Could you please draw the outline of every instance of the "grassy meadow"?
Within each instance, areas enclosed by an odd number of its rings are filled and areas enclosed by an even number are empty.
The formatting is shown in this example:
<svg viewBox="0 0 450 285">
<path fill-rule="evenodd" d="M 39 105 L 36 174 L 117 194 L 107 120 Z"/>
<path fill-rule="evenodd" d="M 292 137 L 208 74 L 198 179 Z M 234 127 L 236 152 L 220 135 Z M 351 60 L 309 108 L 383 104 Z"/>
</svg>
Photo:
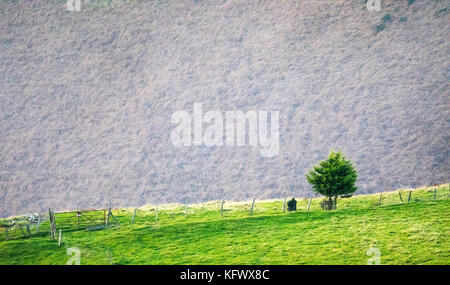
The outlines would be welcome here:
<svg viewBox="0 0 450 285">
<path fill-rule="evenodd" d="M 43 223 L 38 234 L 33 234 L 30 238 L 18 237 L 5 241 L 4 235 L 0 236 L 0 264 L 65 264 L 70 257 L 66 254 L 68 248 L 78 248 L 81 253 L 81 264 L 358 264 L 365 265 L 370 257 L 367 252 L 372 246 L 380 250 L 380 264 L 450 264 L 450 215 L 449 184 L 412 190 L 411 200 L 407 204 L 409 189 L 383 193 L 381 205 L 377 205 L 381 194 L 362 195 L 338 200 L 338 210 L 324 211 L 318 206 L 322 198 L 313 198 L 310 211 L 306 211 L 308 199 L 298 199 L 298 211 L 282 213 L 282 200 L 256 201 L 254 212 L 249 214 L 251 202 L 224 202 L 223 218 L 220 214 L 220 201 L 189 205 L 187 219 L 184 205 L 158 205 L 158 221 L 156 221 L 155 207 L 151 205 L 138 208 L 134 224 L 130 223 L 134 209 L 118 209 L 112 211 L 120 224 L 89 231 L 63 228 L 61 245 L 50 239 L 48 220 Z M 404 203 L 400 201 L 399 192 L 401 192 Z M 437 194 L 434 201 L 434 187 Z"/>
</svg>

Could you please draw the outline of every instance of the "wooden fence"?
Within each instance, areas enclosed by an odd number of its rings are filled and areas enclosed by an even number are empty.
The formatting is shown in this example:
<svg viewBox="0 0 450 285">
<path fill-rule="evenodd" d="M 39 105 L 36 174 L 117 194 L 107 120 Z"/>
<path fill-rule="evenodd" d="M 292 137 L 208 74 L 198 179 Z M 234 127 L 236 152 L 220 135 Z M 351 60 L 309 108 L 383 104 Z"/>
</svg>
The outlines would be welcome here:
<svg viewBox="0 0 450 285">
<path fill-rule="evenodd" d="M 48 235 L 50 232 L 50 238 L 54 240 L 58 239 L 58 244 L 61 244 L 61 236 L 63 231 L 90 230 L 95 230 L 102 229 L 109 226 L 120 225 L 118 220 L 110 208 L 98 210 L 83 210 L 57 213 L 50 209 L 46 214 L 36 214 L 13 218 L 14 219 L 0 221 L 0 236 L 3 236 L 5 240 L 10 240 L 22 238 L 29 238 L 39 235 Z M 426 192 L 431 194 L 421 194 L 420 198 L 414 197 L 414 191 L 399 191 L 398 196 L 391 191 L 389 196 L 382 193 L 378 196 L 374 197 L 372 206 L 376 207 L 381 206 L 408 203 L 420 201 L 444 199 L 450 198 L 450 184 L 447 190 L 444 187 L 439 195 L 437 189 Z M 126 222 L 132 224 L 140 221 L 139 217 L 139 211 L 135 207 L 131 219 Z M 313 199 L 310 197 L 303 199 L 306 203 L 300 211 L 310 211 Z M 247 211 L 249 215 L 253 215 L 258 203 L 254 197 Z M 219 217 L 224 217 L 224 210 L 226 202 L 221 200 L 217 209 Z M 189 210 L 189 205 L 186 200 L 182 212 L 187 219 L 191 213 Z M 286 213 L 286 198 L 281 200 L 279 211 L 282 213 Z M 154 209 L 149 209 L 155 213 L 155 222 L 161 221 L 158 217 L 158 206 Z M 345 210 L 347 199 L 343 199 L 341 203 Z M 126 215 L 118 218 L 123 222 L 127 218 Z M 316 199 L 315 203 L 320 204 L 320 199 Z M 125 211 L 115 210 L 117 214 Z M 170 216 L 173 217 L 173 210 Z M 397 197 L 394 202 L 394 197 Z M 315 205 L 316 209 L 319 206 Z"/>
</svg>

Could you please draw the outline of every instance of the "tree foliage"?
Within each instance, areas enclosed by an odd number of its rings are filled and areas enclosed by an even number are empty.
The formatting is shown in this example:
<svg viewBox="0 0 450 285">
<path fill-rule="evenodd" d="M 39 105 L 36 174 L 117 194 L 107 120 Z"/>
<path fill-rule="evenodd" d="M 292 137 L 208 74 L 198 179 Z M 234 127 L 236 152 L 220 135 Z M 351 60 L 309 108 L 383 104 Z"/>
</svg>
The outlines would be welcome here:
<svg viewBox="0 0 450 285">
<path fill-rule="evenodd" d="M 336 201 L 338 195 L 348 195 L 353 193 L 358 189 L 355 185 L 357 177 L 357 173 L 353 167 L 351 161 L 345 159 L 345 158 L 341 152 L 336 152 L 332 151 L 329 155 L 328 159 L 322 161 L 309 172 L 306 176 L 307 180 L 313 187 L 314 192 L 328 197 L 329 201 L 329 209 L 331 209 L 333 203 L 331 198 L 334 196 Z"/>
</svg>

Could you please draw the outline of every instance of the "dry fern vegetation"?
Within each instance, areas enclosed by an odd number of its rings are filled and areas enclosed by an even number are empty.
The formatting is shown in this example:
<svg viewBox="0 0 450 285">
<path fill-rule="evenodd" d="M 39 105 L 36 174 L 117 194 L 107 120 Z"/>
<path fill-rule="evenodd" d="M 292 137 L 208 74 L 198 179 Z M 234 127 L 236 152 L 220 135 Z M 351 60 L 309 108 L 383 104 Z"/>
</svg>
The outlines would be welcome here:
<svg viewBox="0 0 450 285">
<path fill-rule="evenodd" d="M 286 196 L 308 197 L 311 192 L 304 174 L 332 149 L 341 150 L 353 161 L 358 173 L 358 193 L 373 193 L 448 181 L 449 167 L 449 36 L 448 1 L 383 1 L 382 12 L 367 11 L 364 1 L 99 1 L 83 2 L 81 12 L 66 12 L 66 1 L 53 0 L 43 1 L 0 0 L 0 217 L 46 211 L 50 206 L 57 211 L 87 208 L 131 207 L 154 203 L 196 203 L 214 200 L 274 199 Z M 170 141 L 171 115 L 176 110 L 191 110 L 194 102 L 202 102 L 205 110 L 281 110 L 280 154 L 273 158 L 261 158 L 258 151 L 252 148 L 198 147 L 174 148 Z M 285 217 L 287 224 L 300 214 Z M 401 206 L 407 213 L 414 206 Z M 418 206 L 427 213 L 429 206 Z"/>
</svg>

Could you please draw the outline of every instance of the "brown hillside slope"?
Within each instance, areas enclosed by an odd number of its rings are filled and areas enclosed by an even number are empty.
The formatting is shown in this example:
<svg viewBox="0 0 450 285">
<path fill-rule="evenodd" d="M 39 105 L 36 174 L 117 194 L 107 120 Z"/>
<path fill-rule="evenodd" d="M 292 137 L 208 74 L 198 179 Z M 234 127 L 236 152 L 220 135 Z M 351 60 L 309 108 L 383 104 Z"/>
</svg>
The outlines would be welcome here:
<svg viewBox="0 0 450 285">
<path fill-rule="evenodd" d="M 311 195 L 304 175 L 313 164 L 325 157 L 330 149 L 341 149 L 347 157 L 353 160 L 359 172 L 358 186 L 361 193 L 449 181 L 449 44 L 449 1 L 383 1 L 382 12 L 369 12 L 362 1 L 102 1 L 82 2 L 82 12 L 67 12 L 65 1 L 2 1 L 0 5 L 0 216 L 38 211 L 51 207 L 56 210 L 93 207 L 141 205 L 152 202 L 200 201 L 218 199 L 272 198 L 287 195 Z M 196 147 L 177 149 L 170 143 L 171 115 L 176 110 L 192 110 L 194 102 L 202 102 L 204 110 L 281 110 L 280 154 L 273 158 L 262 158 L 257 148 Z"/>
</svg>

